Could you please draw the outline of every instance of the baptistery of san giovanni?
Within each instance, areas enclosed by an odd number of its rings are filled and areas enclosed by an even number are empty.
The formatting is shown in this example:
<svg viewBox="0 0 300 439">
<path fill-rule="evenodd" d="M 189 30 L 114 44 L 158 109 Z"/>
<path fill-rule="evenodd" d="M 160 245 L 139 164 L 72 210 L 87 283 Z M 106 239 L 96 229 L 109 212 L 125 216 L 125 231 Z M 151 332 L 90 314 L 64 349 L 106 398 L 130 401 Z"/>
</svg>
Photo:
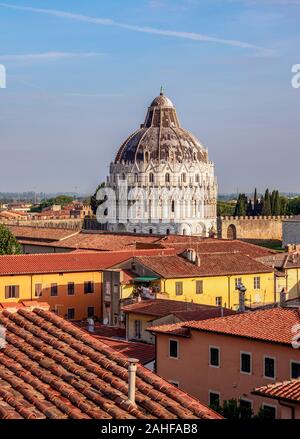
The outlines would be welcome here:
<svg viewBox="0 0 300 439">
<path fill-rule="evenodd" d="M 153 100 L 148 109 L 144 123 L 126 139 L 119 149 L 114 161 L 110 165 L 110 174 L 107 180 L 107 186 L 115 191 L 116 197 L 116 212 L 114 221 L 108 220 L 107 229 L 111 231 L 158 234 L 179 234 L 207 236 L 216 230 L 216 211 L 217 183 L 214 174 L 214 165 L 208 158 L 208 153 L 195 136 L 185 129 L 181 127 L 176 110 L 171 100 L 162 93 Z"/>
</svg>

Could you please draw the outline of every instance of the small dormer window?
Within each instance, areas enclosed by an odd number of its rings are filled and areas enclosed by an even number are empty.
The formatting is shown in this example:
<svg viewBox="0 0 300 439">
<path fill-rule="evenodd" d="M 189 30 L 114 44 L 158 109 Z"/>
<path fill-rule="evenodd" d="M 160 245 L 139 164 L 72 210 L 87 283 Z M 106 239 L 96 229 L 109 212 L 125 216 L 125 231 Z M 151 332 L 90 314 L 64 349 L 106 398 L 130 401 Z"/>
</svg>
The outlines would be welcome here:
<svg viewBox="0 0 300 439">
<path fill-rule="evenodd" d="M 154 175 L 155 174 L 151 173 L 149 175 L 149 182 L 152 183 L 154 182 Z"/>
<path fill-rule="evenodd" d="M 165 181 L 166 183 L 170 183 L 170 174 L 168 173 L 166 173 L 165 177 Z"/>
<path fill-rule="evenodd" d="M 185 183 L 186 181 L 186 173 L 183 173 L 182 176 L 182 182 Z"/>
</svg>

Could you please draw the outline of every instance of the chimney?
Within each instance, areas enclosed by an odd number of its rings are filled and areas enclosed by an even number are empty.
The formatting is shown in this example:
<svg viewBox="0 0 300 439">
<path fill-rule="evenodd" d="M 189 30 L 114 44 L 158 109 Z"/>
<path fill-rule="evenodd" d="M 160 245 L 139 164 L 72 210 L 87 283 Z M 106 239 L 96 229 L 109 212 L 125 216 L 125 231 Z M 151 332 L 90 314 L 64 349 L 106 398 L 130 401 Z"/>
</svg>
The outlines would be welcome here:
<svg viewBox="0 0 300 439">
<path fill-rule="evenodd" d="M 196 264 L 199 268 L 201 265 L 201 258 L 199 254 L 197 254 L 195 260 L 195 266 Z"/>
<path fill-rule="evenodd" d="M 136 366 L 139 361 L 138 359 L 134 358 L 129 358 L 128 361 L 129 361 L 128 372 L 128 397 L 129 401 L 133 404 L 135 404 L 135 400 L 136 382 L 136 374 L 137 366 Z"/>
</svg>

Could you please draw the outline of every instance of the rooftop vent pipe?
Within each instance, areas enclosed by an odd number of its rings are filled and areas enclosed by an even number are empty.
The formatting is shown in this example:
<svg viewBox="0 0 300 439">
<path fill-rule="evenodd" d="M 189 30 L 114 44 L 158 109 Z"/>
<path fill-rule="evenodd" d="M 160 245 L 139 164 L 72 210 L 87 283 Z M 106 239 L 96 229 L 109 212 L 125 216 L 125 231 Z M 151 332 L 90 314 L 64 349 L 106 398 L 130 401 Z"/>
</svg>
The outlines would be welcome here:
<svg viewBox="0 0 300 439">
<path fill-rule="evenodd" d="M 138 359 L 134 358 L 129 358 L 128 361 L 129 361 L 128 372 L 128 397 L 129 401 L 133 404 L 135 404 L 135 400 L 136 382 L 136 374 L 137 366 L 136 366 L 139 361 Z"/>
</svg>

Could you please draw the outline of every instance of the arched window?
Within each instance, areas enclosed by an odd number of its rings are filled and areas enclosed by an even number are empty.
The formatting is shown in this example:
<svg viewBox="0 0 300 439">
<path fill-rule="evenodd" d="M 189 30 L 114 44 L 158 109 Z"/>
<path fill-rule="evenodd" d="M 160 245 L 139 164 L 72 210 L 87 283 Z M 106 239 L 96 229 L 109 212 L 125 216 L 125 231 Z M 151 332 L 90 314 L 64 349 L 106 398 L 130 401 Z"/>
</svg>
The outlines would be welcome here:
<svg viewBox="0 0 300 439">
<path fill-rule="evenodd" d="M 152 234 L 153 233 L 153 229 L 151 227 L 149 230 L 149 234 Z"/>
<path fill-rule="evenodd" d="M 196 174 L 195 179 L 196 183 L 199 183 L 200 180 L 199 175 L 200 174 Z"/>
<path fill-rule="evenodd" d="M 136 182 L 137 184 L 138 180 L 138 175 L 136 172 L 134 175 L 134 182 Z"/>
<path fill-rule="evenodd" d="M 135 227 L 133 231 L 134 231 L 135 234 L 136 232 L 136 228 Z"/>
<path fill-rule="evenodd" d="M 175 211 L 175 202 L 176 201 L 172 200 L 171 205 L 171 210 L 173 214 Z"/>
<path fill-rule="evenodd" d="M 171 234 L 170 233 L 170 229 L 167 229 L 166 232 L 167 235 Z"/>
<path fill-rule="evenodd" d="M 145 153 L 145 161 L 148 162 L 149 160 L 149 153 L 147 150 Z"/>
<path fill-rule="evenodd" d="M 170 183 L 170 175 L 171 174 L 167 173 L 165 175 L 165 181 L 166 183 Z"/>
<path fill-rule="evenodd" d="M 149 182 L 152 183 L 154 182 L 154 175 L 155 174 L 151 173 L 149 175 Z"/>
<path fill-rule="evenodd" d="M 186 235 L 186 229 L 183 229 L 183 233 L 181 234 Z"/>
<path fill-rule="evenodd" d="M 182 182 L 185 183 L 186 181 L 186 173 L 183 173 L 182 176 Z"/>
</svg>

